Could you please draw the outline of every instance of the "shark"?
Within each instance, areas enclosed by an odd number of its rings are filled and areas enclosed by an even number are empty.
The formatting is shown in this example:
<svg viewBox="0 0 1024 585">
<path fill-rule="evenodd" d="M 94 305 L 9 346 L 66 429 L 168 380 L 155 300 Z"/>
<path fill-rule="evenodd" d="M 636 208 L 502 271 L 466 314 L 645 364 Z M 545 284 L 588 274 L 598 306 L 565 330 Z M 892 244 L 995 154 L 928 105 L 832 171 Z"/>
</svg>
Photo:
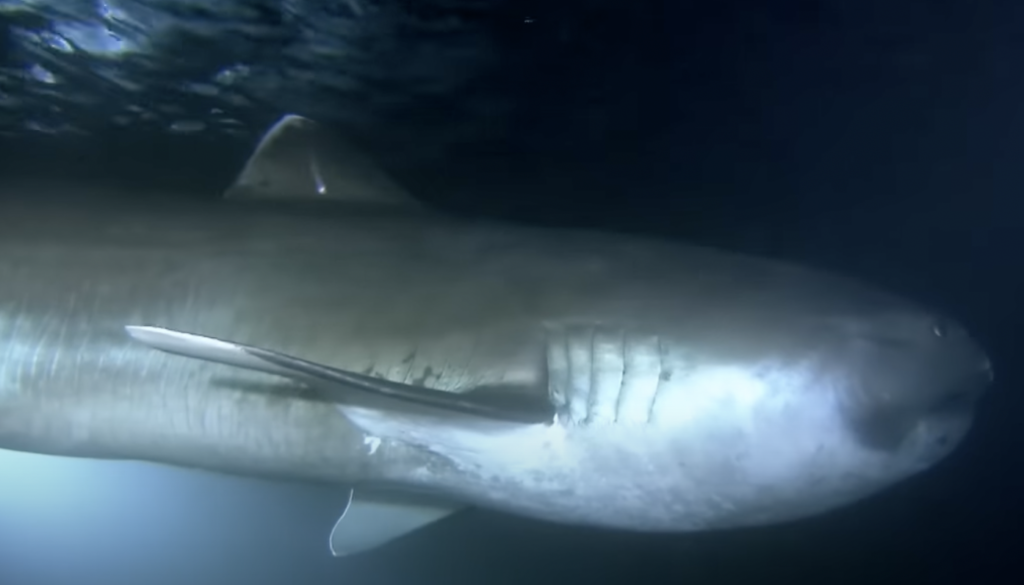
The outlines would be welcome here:
<svg viewBox="0 0 1024 585">
<path fill-rule="evenodd" d="M 0 195 L 0 448 L 73 457 L 138 460 L 238 475 L 328 483 L 348 499 L 329 539 L 331 552 L 340 557 L 374 549 L 464 509 L 478 507 L 558 523 L 626 531 L 682 533 L 760 526 L 799 520 L 852 504 L 938 464 L 962 442 L 994 373 L 985 351 L 960 323 L 944 314 L 852 277 L 776 260 L 635 235 L 534 227 L 450 216 L 418 201 L 351 142 L 298 115 L 285 115 L 265 134 L 224 196 L 216 200 L 87 196 L 70 190 L 61 197 Z"/>
</svg>

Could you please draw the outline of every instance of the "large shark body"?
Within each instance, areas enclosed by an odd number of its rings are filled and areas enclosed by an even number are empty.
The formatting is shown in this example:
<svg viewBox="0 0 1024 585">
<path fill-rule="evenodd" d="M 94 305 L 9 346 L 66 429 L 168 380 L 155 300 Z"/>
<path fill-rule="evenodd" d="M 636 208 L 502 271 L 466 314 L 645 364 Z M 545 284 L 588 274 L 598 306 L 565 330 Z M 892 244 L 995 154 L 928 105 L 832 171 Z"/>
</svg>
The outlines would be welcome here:
<svg viewBox="0 0 1024 585">
<path fill-rule="evenodd" d="M 352 501 L 331 537 L 335 555 L 365 550 L 470 505 L 558 522 L 631 530 L 677 532 L 760 525 L 802 518 L 856 501 L 935 464 L 960 442 L 971 423 L 973 404 L 990 382 L 991 367 L 984 353 L 958 324 L 899 297 L 846 278 L 724 252 L 616 235 L 528 228 L 452 219 L 424 210 L 350 148 L 324 137 L 311 121 L 290 115 L 272 128 L 229 191 L 230 200 L 214 203 L 9 199 L 0 201 L 0 448 L 82 457 L 136 459 L 245 475 L 329 482 L 347 491 Z M 252 200 L 281 195 L 294 199 L 335 198 L 323 206 L 269 205 Z"/>
</svg>

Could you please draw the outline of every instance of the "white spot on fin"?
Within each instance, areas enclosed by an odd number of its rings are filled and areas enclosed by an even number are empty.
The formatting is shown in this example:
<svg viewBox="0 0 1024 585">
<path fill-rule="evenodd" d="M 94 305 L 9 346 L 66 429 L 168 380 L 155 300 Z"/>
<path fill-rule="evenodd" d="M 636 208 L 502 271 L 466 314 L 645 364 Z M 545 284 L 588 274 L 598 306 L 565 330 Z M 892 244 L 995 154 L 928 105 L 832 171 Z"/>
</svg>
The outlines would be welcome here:
<svg viewBox="0 0 1024 585">
<path fill-rule="evenodd" d="M 363 443 L 369 447 L 368 455 L 374 455 L 379 448 L 382 442 L 381 438 L 374 436 L 366 436 Z"/>
<path fill-rule="evenodd" d="M 334 526 L 330 538 L 331 553 L 336 557 L 346 556 L 373 549 L 443 518 L 459 510 L 462 506 L 435 501 L 417 495 L 385 496 L 377 494 L 358 493 L 350 489 L 348 506 Z"/>
<path fill-rule="evenodd" d="M 331 136 L 314 121 L 297 115 L 290 114 L 284 116 L 266 132 L 235 181 L 224 193 L 226 198 L 314 200 L 327 199 L 355 203 L 419 208 L 417 202 L 353 144 L 338 136 Z"/>
</svg>

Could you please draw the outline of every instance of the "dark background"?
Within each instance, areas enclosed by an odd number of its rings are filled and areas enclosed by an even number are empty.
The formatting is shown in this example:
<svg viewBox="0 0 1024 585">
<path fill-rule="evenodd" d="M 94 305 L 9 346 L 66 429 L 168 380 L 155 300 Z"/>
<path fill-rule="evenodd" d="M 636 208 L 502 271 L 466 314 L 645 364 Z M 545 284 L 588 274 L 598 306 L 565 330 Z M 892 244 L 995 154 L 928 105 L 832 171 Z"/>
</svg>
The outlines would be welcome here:
<svg viewBox="0 0 1024 585">
<path fill-rule="evenodd" d="M 0 452 L 0 584 L 123 583 L 721 583 L 1010 582 L 1021 579 L 1022 507 L 1021 368 L 1018 338 L 1021 327 L 1024 161 L 1024 4 L 1013 2 L 839 0 L 400 2 L 379 1 L 393 11 L 362 32 L 355 91 L 279 79 L 242 88 L 252 104 L 238 113 L 247 135 L 173 134 L 157 123 L 114 127 L 108 120 L 125 103 L 167 98 L 162 80 L 193 79 L 235 59 L 321 73 L 351 67 L 344 60 L 282 59 L 281 36 L 208 38 L 193 56 L 158 47 L 148 61 L 124 65 L 152 87 L 128 97 L 77 71 L 89 62 L 61 69 L 80 92 L 93 88 L 102 99 L 52 112 L 52 95 L 35 92 L 14 75 L 0 76 L 0 89 L 21 101 L 0 109 L 0 170 L 10 186 L 39 176 L 89 188 L 181 193 L 181 197 L 214 197 L 230 181 L 265 125 L 287 110 L 316 117 L 357 138 L 421 199 L 450 212 L 547 225 L 570 225 L 657 235 L 775 256 L 858 275 L 946 310 L 962 320 L 992 353 L 997 379 L 968 441 L 938 468 L 852 508 L 791 526 L 729 534 L 665 537 L 605 533 L 554 526 L 474 510 L 364 556 L 340 561 L 328 557 L 326 539 L 343 499 L 327 488 L 273 484 L 124 463 L 75 462 Z M 3 62 L 9 73 L 43 57 L 18 42 L 17 30 L 55 16 L 0 13 L 8 21 Z M 24 119 L 41 116 L 77 124 L 87 135 L 51 135 L 24 131 Z M 409 12 L 428 25 L 454 17 L 461 26 L 431 31 L 384 26 Z M 403 70 L 426 47 L 445 49 Z M 275 31 L 280 14 L 258 15 Z M 210 104 L 188 102 L 198 112 Z"/>
</svg>

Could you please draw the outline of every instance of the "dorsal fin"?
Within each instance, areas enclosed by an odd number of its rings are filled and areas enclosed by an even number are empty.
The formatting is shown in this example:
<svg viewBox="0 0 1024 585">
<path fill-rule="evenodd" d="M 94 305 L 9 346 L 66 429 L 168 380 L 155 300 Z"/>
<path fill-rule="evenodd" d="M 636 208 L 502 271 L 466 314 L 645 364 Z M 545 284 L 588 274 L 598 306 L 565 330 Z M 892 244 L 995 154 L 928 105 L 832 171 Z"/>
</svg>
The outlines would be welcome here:
<svg viewBox="0 0 1024 585">
<path fill-rule="evenodd" d="M 420 206 L 407 192 L 378 167 L 353 144 L 338 136 L 331 136 L 313 120 L 292 114 L 284 116 L 266 132 L 234 182 L 224 193 L 224 198 L 274 199 L 297 200 L 326 199 L 363 204 L 414 207 Z"/>
</svg>

